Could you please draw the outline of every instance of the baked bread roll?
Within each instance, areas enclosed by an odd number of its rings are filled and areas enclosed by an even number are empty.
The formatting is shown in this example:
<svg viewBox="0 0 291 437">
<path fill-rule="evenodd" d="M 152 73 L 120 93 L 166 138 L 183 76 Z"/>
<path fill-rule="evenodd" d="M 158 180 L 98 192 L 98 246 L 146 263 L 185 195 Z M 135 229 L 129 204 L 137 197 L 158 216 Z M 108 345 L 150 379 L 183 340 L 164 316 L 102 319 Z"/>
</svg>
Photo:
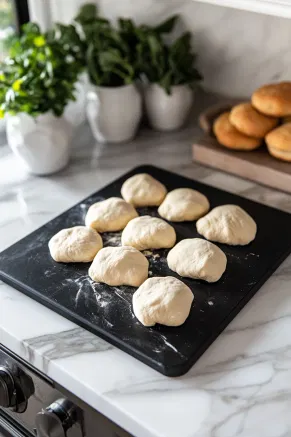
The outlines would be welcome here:
<svg viewBox="0 0 291 437">
<path fill-rule="evenodd" d="M 290 123 L 291 121 L 291 115 L 285 117 L 283 117 L 281 121 L 283 124 L 288 123 Z"/>
<path fill-rule="evenodd" d="M 264 114 L 275 117 L 283 117 L 291 115 L 291 82 L 281 82 L 281 83 L 265 85 L 255 91 L 252 96 L 252 104 L 256 109 Z"/>
<path fill-rule="evenodd" d="M 269 133 L 267 135 L 265 139 L 269 153 L 276 158 L 289 162 L 291 162 L 291 123 L 287 123 L 280 126 Z"/>
<path fill-rule="evenodd" d="M 229 119 L 231 124 L 240 132 L 248 136 L 256 138 L 264 138 L 266 134 L 277 126 L 279 121 L 278 118 L 271 117 L 264 115 L 259 112 L 252 106 L 250 102 L 246 102 L 235 106 L 231 110 Z"/>
<path fill-rule="evenodd" d="M 231 149 L 238 150 L 253 150 L 257 148 L 261 145 L 261 139 L 256 138 L 247 136 L 238 131 L 230 122 L 229 118 L 230 112 L 224 112 L 216 119 L 213 126 L 213 130 L 216 137 L 219 143 L 224 146 Z"/>
</svg>

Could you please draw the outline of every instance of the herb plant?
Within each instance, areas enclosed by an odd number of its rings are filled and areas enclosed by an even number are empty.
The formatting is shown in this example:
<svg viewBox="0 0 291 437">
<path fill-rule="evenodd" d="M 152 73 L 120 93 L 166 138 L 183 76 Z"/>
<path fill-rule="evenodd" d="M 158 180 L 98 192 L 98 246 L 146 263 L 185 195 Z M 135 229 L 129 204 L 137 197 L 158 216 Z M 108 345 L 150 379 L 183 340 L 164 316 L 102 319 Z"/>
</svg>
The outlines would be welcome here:
<svg viewBox="0 0 291 437">
<path fill-rule="evenodd" d="M 131 49 L 128 43 L 122 36 L 120 30 L 113 27 L 107 19 L 98 16 L 97 6 L 94 4 L 86 4 L 81 8 L 77 17 L 75 18 L 75 22 L 81 27 L 81 31 L 85 39 L 86 49 L 86 58 L 87 68 L 91 82 L 95 85 L 102 86 L 119 86 L 132 83 L 136 78 L 136 73 L 135 66 L 131 58 Z"/>
<path fill-rule="evenodd" d="M 186 32 L 170 45 L 165 44 L 163 35 L 171 33 L 178 19 L 176 14 L 156 26 L 143 25 L 136 25 L 132 19 L 119 18 L 115 29 L 108 20 L 99 16 L 97 6 L 89 3 L 81 7 L 75 21 L 81 28 L 86 48 L 86 62 L 90 79 L 93 84 L 101 86 L 118 86 L 128 84 L 139 78 L 146 78 L 149 82 L 159 84 L 170 95 L 172 86 L 185 84 L 192 88 L 202 77 L 194 65 L 196 57 L 191 48 L 191 34 Z"/>
<path fill-rule="evenodd" d="M 48 43 L 53 45 L 56 44 L 61 45 L 68 56 L 71 57 L 75 69 L 79 72 L 86 68 L 86 59 L 85 55 L 86 45 L 84 41 L 80 36 L 76 28 L 73 24 L 65 25 L 60 23 L 56 23 L 46 34 L 46 39 Z"/>
<path fill-rule="evenodd" d="M 75 21 L 81 28 L 84 39 L 87 44 L 86 55 L 88 72 L 91 82 L 96 85 L 103 86 L 119 86 L 133 83 L 143 73 L 144 65 L 148 60 L 142 60 L 141 55 L 147 51 L 138 49 L 142 44 L 143 50 L 151 40 L 151 38 L 156 38 L 162 45 L 162 36 L 172 31 L 178 18 L 177 14 L 173 16 L 156 26 L 141 25 L 137 26 L 132 19 L 128 19 L 120 18 L 115 29 L 108 20 L 98 15 L 98 10 L 96 4 L 85 4 L 80 10 Z"/>
<path fill-rule="evenodd" d="M 22 36 L 11 46 L 10 55 L 1 67 L 0 78 L 0 117 L 7 113 L 14 115 L 21 112 L 27 113 L 34 117 L 52 110 L 54 115 L 61 116 L 70 100 L 75 100 L 74 94 L 76 81 L 81 70 L 81 56 L 76 63 L 76 57 L 67 48 L 63 38 L 68 38 L 69 32 L 65 35 L 57 37 L 52 33 L 43 34 L 37 24 L 30 23 L 23 26 Z M 69 39 L 71 40 L 72 32 Z"/>
<path fill-rule="evenodd" d="M 145 38 L 141 39 L 137 47 L 137 55 L 139 68 L 143 73 L 146 79 L 151 83 L 156 83 L 166 90 L 166 94 L 171 94 L 171 87 L 178 85 L 187 85 L 193 89 L 196 82 L 201 80 L 202 76 L 195 67 L 196 55 L 193 53 L 191 45 L 191 34 L 188 31 L 178 38 L 170 45 L 165 44 L 160 36 L 154 33 L 148 34 Z"/>
<path fill-rule="evenodd" d="M 144 24 L 137 26 L 132 19 L 119 18 L 118 23 L 121 38 L 124 40 L 130 49 L 129 52 L 129 57 L 131 62 L 135 67 L 137 76 L 140 76 L 143 72 L 143 64 L 142 59 L 137 56 L 140 45 L 148 41 L 152 36 L 162 42 L 163 35 L 168 34 L 172 31 L 178 19 L 178 15 L 174 15 L 158 25 L 154 27 L 149 26 Z"/>
</svg>

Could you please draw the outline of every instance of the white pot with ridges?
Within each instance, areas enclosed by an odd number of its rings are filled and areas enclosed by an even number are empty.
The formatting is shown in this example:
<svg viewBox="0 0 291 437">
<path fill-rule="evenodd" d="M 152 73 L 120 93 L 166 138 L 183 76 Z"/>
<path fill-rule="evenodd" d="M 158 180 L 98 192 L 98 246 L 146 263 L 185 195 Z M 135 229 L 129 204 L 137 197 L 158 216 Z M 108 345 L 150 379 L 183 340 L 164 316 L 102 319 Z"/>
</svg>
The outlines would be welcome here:
<svg viewBox="0 0 291 437">
<path fill-rule="evenodd" d="M 182 127 L 188 118 L 193 102 L 193 90 L 187 85 L 179 85 L 171 87 L 171 95 L 167 94 L 163 88 L 157 84 L 153 83 L 145 87 L 144 93 L 145 105 L 148 119 L 151 126 L 155 129 L 161 131 L 169 131 L 176 130 Z"/>
<path fill-rule="evenodd" d="M 72 127 L 64 117 L 57 117 L 49 112 L 35 117 L 33 117 L 25 113 L 20 113 L 16 115 L 7 115 L 6 124 L 7 139 L 9 145 L 16 156 L 30 173 L 37 175 L 45 175 L 57 172 L 67 165 L 70 157 L 70 143 L 72 131 Z"/>
<path fill-rule="evenodd" d="M 138 128 L 142 114 L 142 100 L 139 92 L 134 84 L 115 87 L 92 87 L 87 96 L 87 117 L 94 136 L 97 141 L 103 143 L 111 142 L 116 143 L 128 141 L 134 137 Z"/>
</svg>

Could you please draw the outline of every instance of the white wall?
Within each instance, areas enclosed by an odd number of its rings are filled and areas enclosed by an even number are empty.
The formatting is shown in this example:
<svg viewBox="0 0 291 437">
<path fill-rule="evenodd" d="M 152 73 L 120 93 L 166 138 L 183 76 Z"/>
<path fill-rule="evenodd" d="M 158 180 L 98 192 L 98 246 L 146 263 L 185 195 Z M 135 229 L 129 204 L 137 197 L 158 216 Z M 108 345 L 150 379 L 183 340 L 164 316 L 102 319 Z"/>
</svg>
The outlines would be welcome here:
<svg viewBox="0 0 291 437">
<path fill-rule="evenodd" d="M 193 32 L 193 43 L 199 55 L 199 66 L 205 77 L 204 83 L 206 88 L 229 95 L 248 96 L 254 88 L 266 82 L 291 78 L 291 58 L 290 54 L 291 38 L 291 20 L 205 4 L 189 0 L 99 0 L 98 3 L 101 13 L 114 20 L 118 16 L 134 17 L 138 22 L 155 23 L 174 13 L 181 14 L 183 26 Z M 84 0 L 52 0 L 51 14 L 53 18 L 66 22 L 70 20 Z"/>
<path fill-rule="evenodd" d="M 86 1 L 82 0 L 50 0 L 51 4 L 51 15 L 53 19 L 57 21 L 61 21 L 65 23 L 69 23 L 76 14 L 80 6 L 84 3 L 86 3 Z M 88 2 L 94 2 L 94 0 L 88 0 Z"/>
</svg>

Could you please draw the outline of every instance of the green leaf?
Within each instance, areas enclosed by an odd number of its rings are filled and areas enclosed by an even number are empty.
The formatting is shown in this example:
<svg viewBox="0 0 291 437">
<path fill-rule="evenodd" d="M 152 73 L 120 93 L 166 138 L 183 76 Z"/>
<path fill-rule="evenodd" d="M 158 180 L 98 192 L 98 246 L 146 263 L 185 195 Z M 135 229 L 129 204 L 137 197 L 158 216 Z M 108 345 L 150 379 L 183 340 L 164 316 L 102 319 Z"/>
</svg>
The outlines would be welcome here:
<svg viewBox="0 0 291 437">
<path fill-rule="evenodd" d="M 159 34 L 169 33 L 172 32 L 172 31 L 175 26 L 178 19 L 179 19 L 179 15 L 173 15 L 173 16 L 169 18 L 155 27 L 154 27 L 153 31 Z"/>
<path fill-rule="evenodd" d="M 190 52 L 191 52 L 191 34 L 190 32 L 186 32 L 175 41 L 170 48 L 170 53 L 171 51 L 172 56 L 176 56 L 180 58 L 181 58 Z"/>
<path fill-rule="evenodd" d="M 29 22 L 29 23 L 24 24 L 21 29 L 22 33 L 26 34 L 27 35 L 37 35 L 41 33 L 39 25 L 33 22 Z"/>
<path fill-rule="evenodd" d="M 135 32 L 135 27 L 134 23 L 132 19 L 122 18 L 118 18 L 118 25 L 121 30 L 121 31 L 134 34 Z"/>
<path fill-rule="evenodd" d="M 122 63 L 122 58 L 118 50 L 114 49 L 109 50 L 111 51 L 100 52 L 99 55 L 99 61 L 102 68 L 106 69 L 110 68 L 111 65 L 117 63 Z"/>
<path fill-rule="evenodd" d="M 148 36 L 148 42 L 150 53 L 150 55 L 152 59 L 152 63 L 159 68 L 163 50 L 163 46 L 161 42 L 156 36 L 156 35 L 153 34 Z"/>
<path fill-rule="evenodd" d="M 83 23 L 90 21 L 96 17 L 98 12 L 97 5 L 94 3 L 87 3 L 81 7 L 77 16 L 75 17 L 75 21 L 82 24 Z"/>
<path fill-rule="evenodd" d="M 93 44 L 91 44 L 88 48 L 86 56 L 88 70 L 91 81 L 97 85 L 99 84 L 100 80 L 99 74 L 98 73 L 96 64 L 95 59 L 95 49 Z"/>
<path fill-rule="evenodd" d="M 168 95 L 172 94 L 171 93 L 171 85 L 173 84 L 171 78 L 171 71 L 168 71 L 163 78 L 159 81 L 159 85 L 165 90 Z"/>
</svg>

